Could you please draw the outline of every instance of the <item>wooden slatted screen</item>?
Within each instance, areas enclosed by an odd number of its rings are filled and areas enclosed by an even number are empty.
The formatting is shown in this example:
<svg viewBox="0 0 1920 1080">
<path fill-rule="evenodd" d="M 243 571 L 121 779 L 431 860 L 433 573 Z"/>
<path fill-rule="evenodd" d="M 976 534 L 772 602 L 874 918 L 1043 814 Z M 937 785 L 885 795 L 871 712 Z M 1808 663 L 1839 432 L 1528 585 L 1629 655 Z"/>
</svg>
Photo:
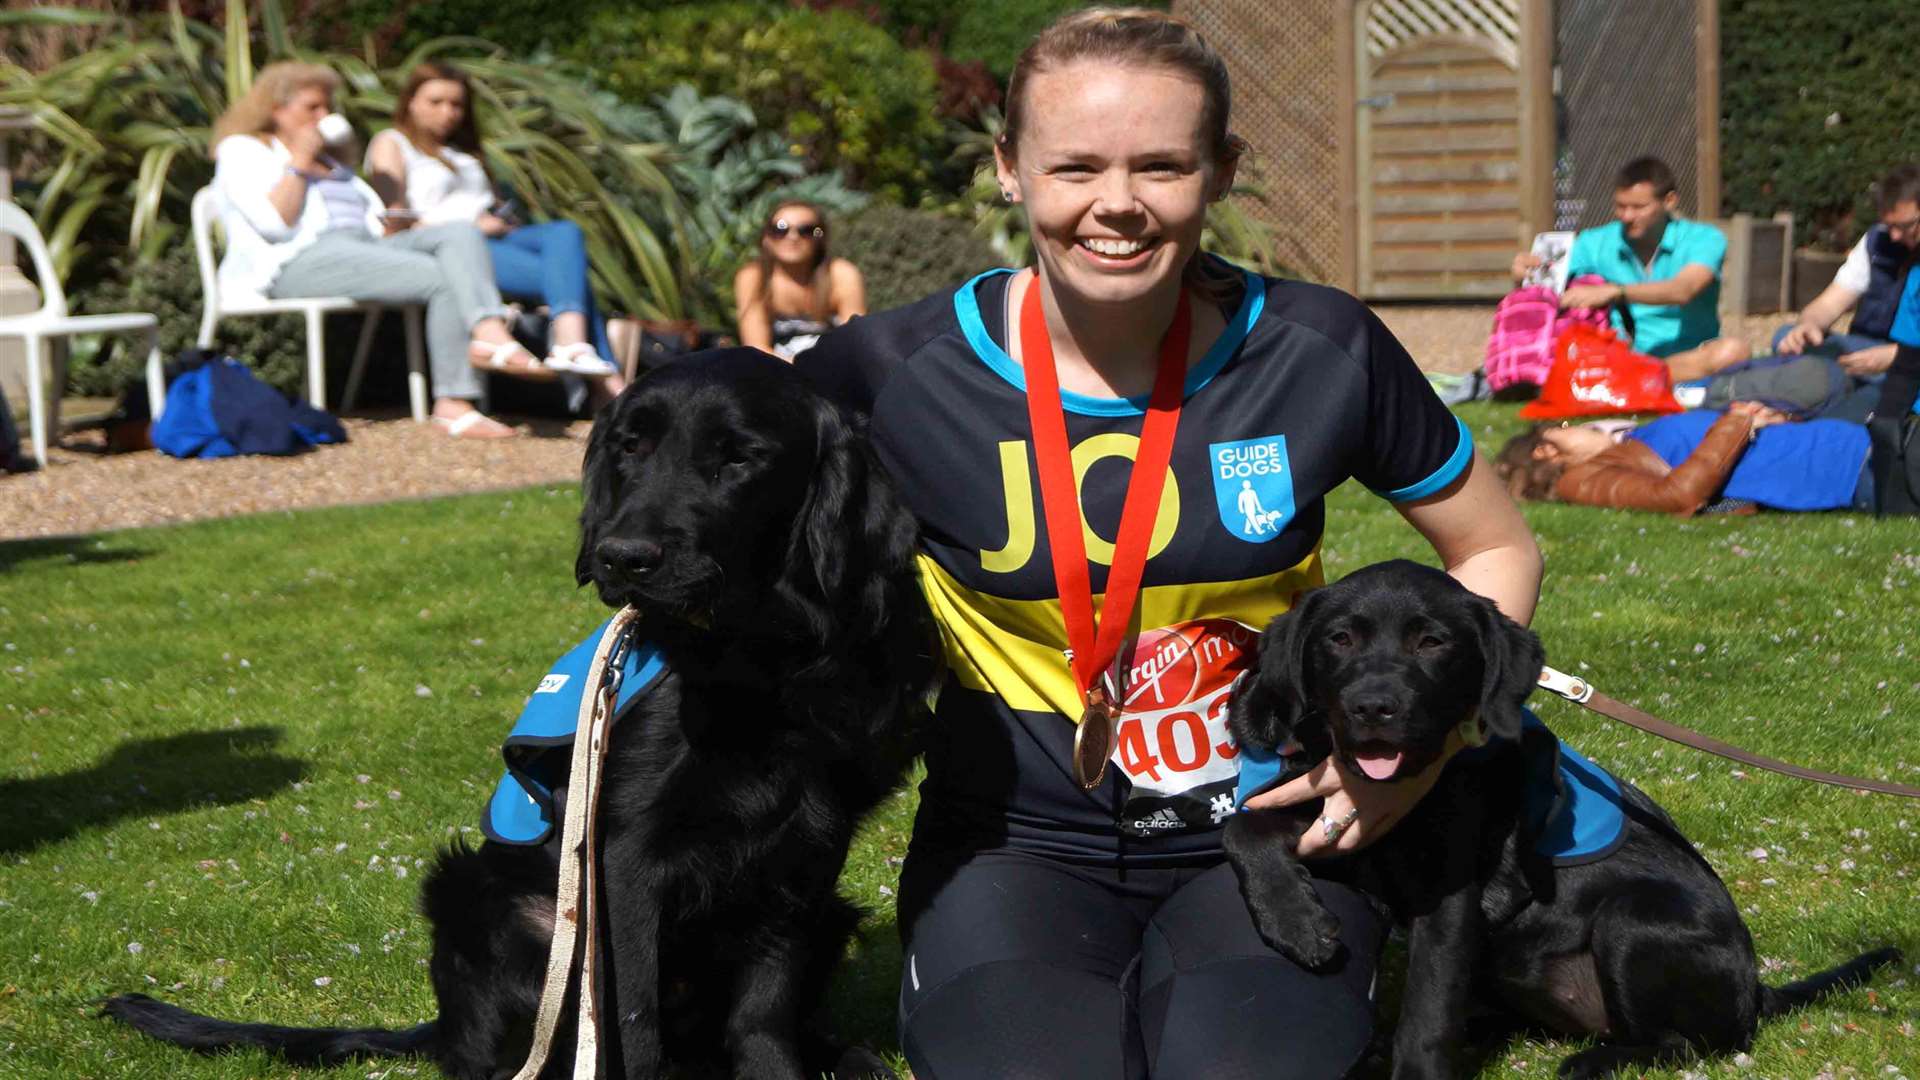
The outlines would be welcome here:
<svg viewBox="0 0 1920 1080">
<path fill-rule="evenodd" d="M 1398 37 L 1376 52 L 1383 39 L 1370 22 L 1366 42 L 1370 69 L 1361 75 L 1358 161 L 1361 171 L 1359 293 L 1374 297 L 1497 297 L 1512 287 L 1506 271 L 1521 239 L 1520 110 L 1517 56 L 1512 39 L 1453 31 Z M 1383 0 L 1373 6 L 1376 18 L 1397 9 L 1476 11 L 1503 7 L 1498 3 L 1446 5 L 1436 0 Z"/>
</svg>

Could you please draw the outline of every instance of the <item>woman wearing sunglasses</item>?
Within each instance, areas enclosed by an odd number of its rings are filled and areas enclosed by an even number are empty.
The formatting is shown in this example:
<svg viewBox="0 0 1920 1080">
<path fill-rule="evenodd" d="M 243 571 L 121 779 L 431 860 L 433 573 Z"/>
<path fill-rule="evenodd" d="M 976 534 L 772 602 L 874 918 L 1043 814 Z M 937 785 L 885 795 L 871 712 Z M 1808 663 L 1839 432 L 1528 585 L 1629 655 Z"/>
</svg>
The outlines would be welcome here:
<svg viewBox="0 0 1920 1080">
<path fill-rule="evenodd" d="M 1360 302 L 1333 289 L 1248 272 L 1200 250 L 1208 205 L 1226 196 L 1246 146 L 1231 130 L 1225 61 L 1188 23 L 1154 10 L 1092 8 L 1062 16 L 1019 57 L 1012 74 L 996 157 L 1001 194 L 1024 215 L 1036 258 L 1028 270 L 988 270 L 962 286 L 836 329 L 796 363 L 831 393 L 869 414 L 873 449 L 921 526 L 917 570 L 940 629 L 948 669 L 926 737 L 925 778 L 896 902 L 903 949 L 899 1018 L 902 1049 L 918 1080 L 1027 1076 L 1058 1080 L 1196 1077 L 1326 1078 L 1348 1074 L 1371 1041 L 1373 968 L 1386 927 L 1356 890 L 1316 874 L 1316 891 L 1339 917 L 1344 956 L 1325 971 L 1299 967 L 1260 941 L 1221 844 L 1234 808 L 1238 752 L 1224 725 L 1232 683 L 1252 661 L 1259 628 L 1324 579 L 1325 495 L 1353 477 L 1391 504 L 1454 576 L 1524 622 L 1535 606 L 1541 563 L 1528 526 L 1402 346 Z M 1397 758 L 1370 763 L 1361 777 L 1326 759 L 1245 805 L 1323 804 L 1300 849 L 1309 857 L 1352 851 L 1385 834 L 1435 782 L 1439 765 L 1401 777 Z"/>
<path fill-rule="evenodd" d="M 802 200 L 777 203 L 762 227 L 759 257 L 738 272 L 734 281 L 738 337 L 742 344 L 759 348 L 789 361 L 813 345 L 823 332 L 867 311 L 864 278 L 851 261 L 829 255 L 827 219 L 819 208 Z"/>
</svg>

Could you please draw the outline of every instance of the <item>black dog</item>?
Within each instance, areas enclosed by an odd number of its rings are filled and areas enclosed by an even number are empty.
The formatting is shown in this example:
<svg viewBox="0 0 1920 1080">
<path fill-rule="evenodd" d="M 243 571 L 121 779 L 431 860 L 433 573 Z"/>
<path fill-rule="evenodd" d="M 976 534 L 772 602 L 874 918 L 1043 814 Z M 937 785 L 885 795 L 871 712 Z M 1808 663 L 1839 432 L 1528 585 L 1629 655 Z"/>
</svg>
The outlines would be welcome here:
<svg viewBox="0 0 1920 1080">
<path fill-rule="evenodd" d="M 856 823 L 897 785 L 914 749 L 912 729 L 936 644 L 910 570 L 916 535 L 854 427 L 786 364 L 749 349 L 697 355 L 654 372 L 601 412 L 587 451 L 577 575 L 611 605 L 634 604 L 644 612 L 637 637 L 663 649 L 669 674 L 626 709 L 615 724 L 602 806 L 606 981 L 604 1075 L 639 1077 L 717 1070 L 756 1080 L 821 1075 L 835 1060 L 808 1025 L 859 915 L 835 890 Z M 496 843 L 444 853 L 423 887 L 422 908 L 435 930 L 431 968 L 439 1019 L 407 1031 L 284 1028 L 210 1020 L 135 994 L 112 999 L 106 1011 L 151 1035 L 200 1050 L 255 1045 L 300 1062 L 333 1063 L 357 1056 L 428 1054 L 456 1078 L 510 1077 L 525 1060 L 553 927 L 558 839 L 533 847 Z M 571 1024 L 544 1075 L 571 1076 Z M 842 1078 L 886 1069 L 858 1050 L 837 1067 Z"/>
<path fill-rule="evenodd" d="M 1558 741 L 1539 727 L 1523 727 L 1522 709 L 1545 660 L 1538 638 L 1440 571 L 1403 561 L 1373 565 L 1309 595 L 1264 631 L 1258 670 L 1231 702 L 1231 728 L 1239 745 L 1272 749 L 1297 740 L 1303 762 L 1330 753 L 1357 782 L 1397 782 L 1427 769 L 1458 729 L 1472 745 L 1479 725 L 1493 741 L 1450 762 L 1437 784 L 1394 830 L 1353 859 L 1336 861 L 1409 928 L 1408 972 L 1394 1050 L 1395 1077 L 1454 1076 L 1453 1050 L 1465 1043 L 1469 1005 L 1476 1000 L 1532 1025 L 1575 1036 L 1599 1036 L 1601 1044 L 1564 1060 L 1560 1075 L 1586 1078 L 1702 1053 L 1732 1053 L 1749 1047 L 1757 1022 L 1864 979 L 1900 954 L 1889 948 L 1778 989 L 1759 984 L 1751 938 L 1722 882 L 1656 803 L 1623 781 L 1617 799 L 1625 820 L 1611 853 L 1578 865 L 1560 864 L 1536 848 L 1546 824 L 1525 797 L 1529 781 L 1560 784 Z M 1336 960 L 1337 924 L 1315 897 L 1293 847 L 1309 820 L 1289 811 L 1243 811 L 1229 819 L 1223 839 L 1260 932 L 1272 947 L 1311 968 Z"/>
</svg>

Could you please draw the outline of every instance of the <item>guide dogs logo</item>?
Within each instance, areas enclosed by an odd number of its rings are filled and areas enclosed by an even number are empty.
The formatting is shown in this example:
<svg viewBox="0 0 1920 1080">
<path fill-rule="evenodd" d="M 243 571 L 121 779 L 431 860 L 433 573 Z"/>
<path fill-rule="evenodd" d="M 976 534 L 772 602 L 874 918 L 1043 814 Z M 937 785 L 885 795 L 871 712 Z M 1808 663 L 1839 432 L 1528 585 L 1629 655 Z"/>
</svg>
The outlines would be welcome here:
<svg viewBox="0 0 1920 1080">
<path fill-rule="evenodd" d="M 1209 445 L 1209 463 L 1221 522 L 1233 536 L 1250 543 L 1264 543 L 1277 537 L 1295 513 L 1293 484 L 1284 435 L 1274 435 Z"/>
</svg>

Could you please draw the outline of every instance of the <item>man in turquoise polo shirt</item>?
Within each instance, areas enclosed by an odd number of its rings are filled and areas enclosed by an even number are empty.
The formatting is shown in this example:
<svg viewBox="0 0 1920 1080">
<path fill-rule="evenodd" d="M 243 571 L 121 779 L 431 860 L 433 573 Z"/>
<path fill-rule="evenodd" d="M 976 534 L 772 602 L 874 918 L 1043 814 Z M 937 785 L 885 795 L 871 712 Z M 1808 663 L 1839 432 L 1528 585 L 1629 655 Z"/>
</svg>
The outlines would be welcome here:
<svg viewBox="0 0 1920 1080">
<path fill-rule="evenodd" d="M 1726 243 L 1724 235 L 1712 225 L 1673 216 L 1679 202 L 1673 170 L 1657 158 L 1643 157 L 1626 164 L 1616 179 L 1613 208 L 1615 223 L 1579 232 L 1570 255 L 1569 276 L 1599 275 L 1607 284 L 1570 286 L 1561 297 L 1562 308 L 1615 306 L 1615 326 L 1624 329 L 1619 305 L 1632 314 L 1634 350 L 1664 359 L 1677 382 L 1704 378 L 1749 357 L 1749 347 L 1741 340 L 1721 337 L 1717 309 Z M 1513 261 L 1516 282 L 1540 261 L 1524 252 Z"/>
</svg>

